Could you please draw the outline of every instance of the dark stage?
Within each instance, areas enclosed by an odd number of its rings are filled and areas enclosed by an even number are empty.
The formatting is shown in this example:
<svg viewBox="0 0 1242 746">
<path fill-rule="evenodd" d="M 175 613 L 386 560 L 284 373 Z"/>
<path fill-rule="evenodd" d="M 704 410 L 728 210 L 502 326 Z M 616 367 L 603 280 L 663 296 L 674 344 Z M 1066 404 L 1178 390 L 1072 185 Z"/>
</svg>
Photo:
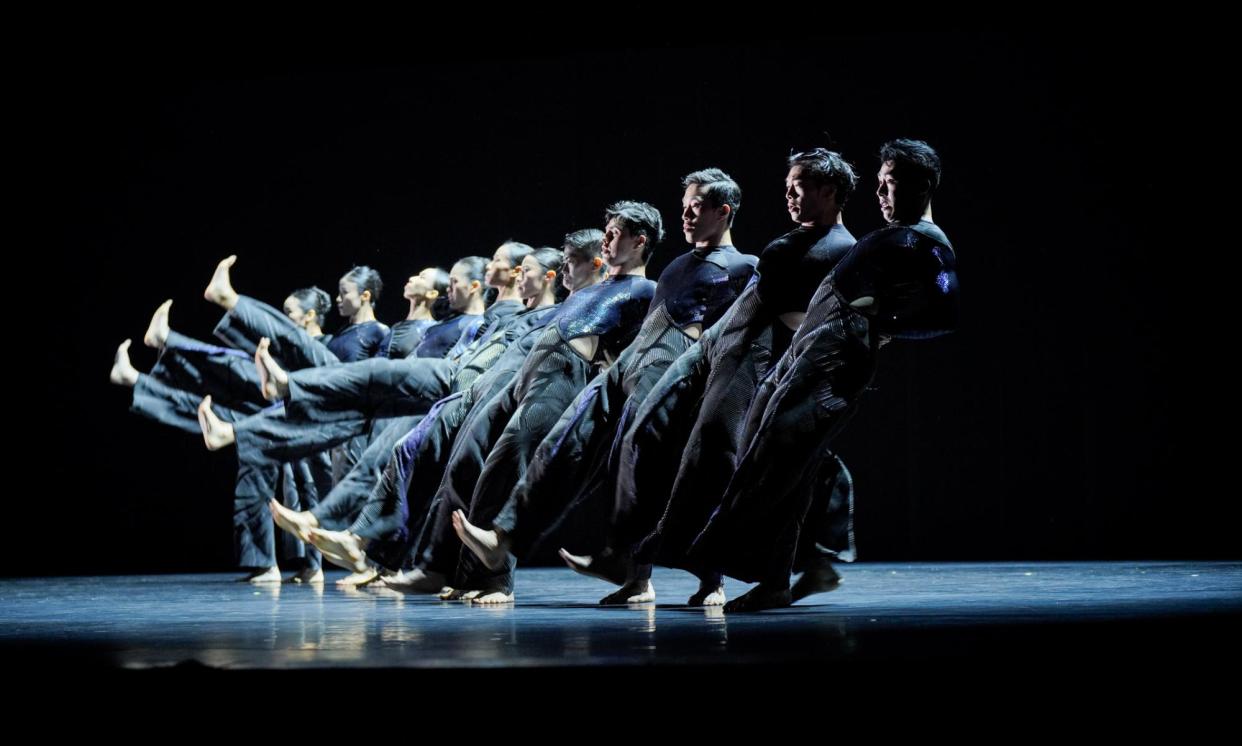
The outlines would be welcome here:
<svg viewBox="0 0 1242 746">
<path fill-rule="evenodd" d="M 0 642 L 7 657 L 63 667 L 154 669 L 178 666 L 243 669 L 404 668 L 446 670 L 485 668 L 552 669 L 571 667 L 717 669 L 726 676 L 748 667 L 787 666 L 815 668 L 824 675 L 865 665 L 1064 664 L 1077 668 L 1104 660 L 1152 668 L 1238 660 L 1237 623 L 1242 612 L 1242 562 L 1112 562 L 1108 563 L 862 564 L 843 568 L 844 584 L 835 592 L 805 599 L 787 610 L 737 615 L 680 605 L 695 588 L 690 575 L 657 569 L 658 603 L 629 607 L 598 607 L 593 602 L 609 590 L 605 584 L 558 569 L 521 570 L 515 606 L 477 607 L 379 588 L 342 590 L 331 581 L 343 574 L 331 572 L 323 588 L 291 585 L 255 587 L 224 574 L 13 579 L 0 582 Z M 727 588 L 732 598 L 745 587 L 730 580 Z"/>
<path fill-rule="evenodd" d="M 1228 338 L 1211 327 L 1237 315 L 1209 285 L 1230 276 L 1188 233 L 1218 213 L 1179 209 L 1176 198 L 1197 191 L 1202 133 L 1201 101 L 1221 98 L 1208 72 L 1181 70 L 1172 32 L 873 30 L 828 24 L 814 37 L 760 37 L 730 16 L 732 35 L 659 36 L 486 38 L 447 35 L 440 48 L 403 42 L 352 57 L 327 46 L 287 53 L 262 37 L 249 47 L 167 41 L 127 45 L 110 35 L 54 47 L 29 98 L 26 192 L 43 204 L 32 213 L 48 237 L 15 252 L 40 266 L 16 276 L 24 313 L 13 351 L 42 351 L 30 399 L 40 411 L 19 417 L 15 506 L 0 585 L 0 661 L 66 683 L 80 671 L 159 682 L 181 675 L 325 682 L 386 672 L 425 686 L 368 692 L 375 703 L 445 691 L 486 669 L 514 683 L 631 679 L 674 691 L 691 682 L 744 682 L 783 703 L 794 680 L 803 694 L 919 695 L 964 672 L 983 693 L 998 679 L 1041 686 L 1029 671 L 1057 678 L 1050 692 L 1126 689 L 1159 698 L 1210 684 L 1197 670 L 1238 671 L 1242 578 L 1237 501 L 1222 489 L 1228 439 L 1189 421 L 1209 415 L 1228 423 L 1226 369 L 1210 361 Z M 377 317 L 390 325 L 406 315 L 403 280 L 426 266 L 492 252 L 505 239 L 557 246 L 568 231 L 601 226 L 604 207 L 621 198 L 652 202 L 672 230 L 651 261 L 651 278 L 689 248 L 676 229 L 684 173 L 714 165 L 736 177 L 746 196 L 733 231 L 737 247 L 752 254 L 792 228 L 783 193 L 791 149 L 838 148 L 862 178 L 843 220 L 858 238 L 884 225 L 875 196 L 878 147 L 895 136 L 927 139 L 945 160 L 934 212 L 958 253 L 963 307 L 953 335 L 889 345 L 857 415 L 833 445 L 854 476 L 859 564 L 842 566 L 843 586 L 780 611 L 730 615 L 681 605 L 694 589 L 690 575 L 656 569 L 657 604 L 630 609 L 594 605 L 610 587 L 559 568 L 521 568 L 515 606 L 482 609 L 383 589 L 342 590 L 334 585 L 255 587 L 239 582 L 231 530 L 238 458 L 130 413 L 133 391 L 108 382 L 118 344 L 132 337 L 134 366 L 147 373 L 158 358 L 140 340 L 157 305 L 171 297 L 173 330 L 207 339 L 222 314 L 202 293 L 219 259 L 235 253 L 237 290 L 278 305 L 293 287 L 336 288 L 342 272 L 366 263 L 385 277 Z M 593 551 L 589 536 L 563 540 L 573 551 Z"/>
<path fill-rule="evenodd" d="M 538 245 L 558 243 L 567 231 L 601 225 L 602 209 L 615 199 L 648 199 L 674 224 L 684 173 L 713 164 L 735 175 L 747 196 L 734 230 L 737 246 L 754 253 L 792 227 L 782 194 L 790 149 L 832 143 L 857 167 L 863 181 L 844 218 L 857 237 L 882 225 L 874 197 L 877 148 L 892 136 L 924 137 L 942 151 L 946 175 L 934 209 L 959 253 L 963 308 L 959 330 L 940 339 L 891 345 L 858 415 L 835 444 L 856 479 L 859 555 L 867 561 L 1240 559 L 1230 530 L 1237 510 L 1211 486 L 1212 442 L 1176 419 L 1179 413 L 1207 411 L 1184 400 L 1213 390 L 1215 370 L 1182 362 L 1208 334 L 1148 295 L 1175 298 L 1205 275 L 1198 263 L 1173 261 L 1175 241 L 1142 217 L 1171 191 L 1164 172 L 1139 153 L 1170 148 L 1178 107 L 1151 107 L 1149 90 L 1182 91 L 1176 72 L 1151 55 L 1143 37 L 1001 33 L 861 33 L 803 42 L 755 39 L 602 51 L 563 45 L 456 47 L 439 57 L 320 63 L 301 57 L 172 54 L 164 65 L 120 56 L 47 70 L 61 82 L 41 136 L 50 158 L 40 175 L 73 174 L 54 225 L 71 282 L 46 326 L 82 332 L 40 364 L 43 410 L 30 424 L 25 457 L 60 475 L 55 486 L 76 518 L 55 528 L 71 552 L 46 552 L 32 535 L 29 551 L 12 552 L 3 572 L 10 576 L 221 572 L 235 565 L 229 533 L 236 458 L 129 413 L 131 392 L 107 381 L 117 344 L 134 337 L 134 365 L 147 372 L 157 356 L 140 342 L 155 306 L 173 297 L 172 327 L 206 339 L 221 315 L 201 295 L 217 261 L 235 252 L 238 289 L 278 305 L 292 287 L 334 287 L 344 269 L 363 262 L 380 270 L 387 285 L 377 315 L 388 324 L 404 317 L 403 279 L 428 264 L 491 251 L 507 237 Z M 674 231 L 653 259 L 652 278 L 687 246 Z M 41 525 L 42 498 L 18 504 L 17 525 Z M 927 82 L 894 87 L 914 59 Z M 606 116 L 615 92 L 634 84 L 625 109 Z M 62 451 L 68 423 L 87 448 Z M 1091 73 L 1109 70 L 1105 87 Z"/>
</svg>

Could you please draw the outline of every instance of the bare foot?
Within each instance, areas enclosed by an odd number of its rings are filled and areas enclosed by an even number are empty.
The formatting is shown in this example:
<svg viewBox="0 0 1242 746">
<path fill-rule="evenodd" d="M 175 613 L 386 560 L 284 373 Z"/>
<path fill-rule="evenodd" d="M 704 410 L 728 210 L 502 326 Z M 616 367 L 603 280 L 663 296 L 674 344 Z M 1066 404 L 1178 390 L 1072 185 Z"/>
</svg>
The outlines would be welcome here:
<svg viewBox="0 0 1242 746">
<path fill-rule="evenodd" d="M 378 580 L 379 574 L 376 569 L 369 567 L 360 572 L 354 572 L 347 576 L 336 581 L 336 586 L 345 586 L 362 587 Z"/>
<path fill-rule="evenodd" d="M 557 552 L 567 566 L 580 574 L 603 580 L 618 585 L 623 585 L 629 573 L 628 563 L 611 553 L 603 553 L 599 555 L 574 555 L 562 548 Z"/>
<path fill-rule="evenodd" d="M 231 285 L 230 269 L 237 260 L 236 255 L 230 255 L 218 264 L 208 285 L 204 292 L 205 299 L 222 307 L 226 310 L 230 310 L 236 306 L 239 297 Z"/>
<path fill-rule="evenodd" d="M 437 595 L 440 600 L 449 601 L 460 600 L 465 591 L 447 586 L 441 589 Z"/>
<path fill-rule="evenodd" d="M 726 597 L 723 585 L 715 582 L 710 582 L 705 584 L 701 584 L 698 590 L 688 599 L 687 604 L 690 606 L 720 606 L 724 605 L 726 601 Z"/>
<path fill-rule="evenodd" d="M 304 568 L 291 578 L 291 582 L 297 584 L 324 584 L 324 574 L 321 568 Z"/>
<path fill-rule="evenodd" d="M 339 564 L 359 574 L 369 570 L 365 553 L 365 546 L 360 538 L 346 531 L 330 531 L 318 528 L 308 528 L 307 533 L 311 542 L 323 555 L 331 558 Z M 373 580 L 379 575 L 376 573 L 369 579 Z"/>
<path fill-rule="evenodd" d="M 479 594 L 469 600 L 471 604 L 486 605 L 496 605 L 510 603 L 514 603 L 514 594 L 501 591 L 492 591 L 490 592 L 479 592 Z"/>
<path fill-rule="evenodd" d="M 792 602 L 790 587 L 774 587 L 760 583 L 745 594 L 726 604 L 724 608 L 726 613 L 759 611 L 768 609 L 788 607 Z"/>
<path fill-rule="evenodd" d="M 131 363 L 128 352 L 132 340 L 126 338 L 118 347 L 114 359 L 114 364 L 110 373 L 110 381 L 115 384 L 131 387 L 135 385 L 140 374 Z"/>
<path fill-rule="evenodd" d="M 260 386 L 263 397 L 269 401 L 278 401 L 285 398 L 288 394 L 288 374 L 284 371 L 270 354 L 270 339 L 264 336 L 258 344 L 255 355 L 255 362 L 260 382 Z"/>
<path fill-rule="evenodd" d="M 654 602 L 656 598 L 654 587 L 649 579 L 629 581 L 619 589 L 600 600 L 600 605 L 624 605 Z"/>
<path fill-rule="evenodd" d="M 499 569 L 506 564 L 508 555 L 508 542 L 500 533 L 494 530 L 483 530 L 471 524 L 467 519 L 464 512 L 460 509 L 453 512 L 452 521 L 455 531 L 466 547 L 472 551 L 488 569 L 495 570 Z"/>
<path fill-rule="evenodd" d="M 337 556 L 321 551 L 322 559 L 334 566 L 347 570 L 351 572 L 355 572 L 353 562 L 349 558 Z"/>
<path fill-rule="evenodd" d="M 212 396 L 204 397 L 198 408 L 198 420 L 203 433 L 205 443 L 208 450 L 215 451 L 232 445 L 235 441 L 235 435 L 232 425 L 219 419 L 211 409 Z"/>
<path fill-rule="evenodd" d="M 293 534 L 306 544 L 310 542 L 308 530 L 319 526 L 316 516 L 309 512 L 299 512 L 288 509 L 272 498 L 269 502 L 269 509 L 277 526 L 286 531 Z"/>
<path fill-rule="evenodd" d="M 171 298 L 156 308 L 143 339 L 145 345 L 152 348 L 159 349 L 163 347 L 166 342 L 170 330 L 169 321 L 169 311 L 173 302 Z"/>
<path fill-rule="evenodd" d="M 403 591 L 415 593 L 438 593 L 445 588 L 445 578 L 442 574 L 435 572 L 428 573 L 416 568 L 408 573 L 400 571 L 394 575 L 385 577 L 384 582 L 388 587 Z"/>
<path fill-rule="evenodd" d="M 841 577 L 827 560 L 822 560 L 807 569 L 793 586 L 791 590 L 791 602 L 795 602 L 803 598 L 814 594 L 828 592 L 836 589 L 841 584 Z"/>
<path fill-rule="evenodd" d="M 280 584 L 282 580 L 279 568 L 275 566 L 268 568 L 257 570 L 242 580 L 253 584 Z"/>
</svg>

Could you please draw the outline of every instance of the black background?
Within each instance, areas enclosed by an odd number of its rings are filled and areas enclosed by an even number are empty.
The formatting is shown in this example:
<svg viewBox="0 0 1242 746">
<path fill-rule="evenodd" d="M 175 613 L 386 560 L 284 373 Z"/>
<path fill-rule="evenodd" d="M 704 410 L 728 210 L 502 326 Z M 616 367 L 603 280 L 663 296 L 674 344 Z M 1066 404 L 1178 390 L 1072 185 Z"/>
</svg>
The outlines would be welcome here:
<svg viewBox="0 0 1242 746">
<path fill-rule="evenodd" d="M 650 269 L 652 277 L 684 246 L 677 225 L 681 175 L 705 166 L 722 166 L 744 187 L 734 243 L 751 253 L 791 227 L 781 198 L 789 148 L 832 144 L 856 166 L 863 183 L 846 210 L 846 224 L 857 237 L 881 225 L 874 195 L 877 148 L 891 137 L 925 138 L 941 152 L 945 171 L 934 214 L 958 249 L 964 313 L 958 334 L 888 346 L 875 387 L 837 446 L 858 482 L 857 532 L 862 560 L 1235 558 L 1233 489 L 1209 483 L 1200 432 L 1180 423 L 1193 395 L 1214 390 L 1197 280 L 1209 274 L 1181 237 L 1197 215 L 1169 209 L 1173 192 L 1195 188 L 1204 150 L 1189 120 L 1195 81 L 1167 64 L 1152 36 L 905 29 L 796 38 L 727 36 L 712 42 L 637 34 L 618 23 L 606 34 L 527 37 L 422 34 L 408 46 L 382 41 L 346 54 L 327 44 L 211 43 L 204 39 L 82 38 L 29 61 L 22 107 L 31 129 L 16 144 L 35 233 L 12 248 L 31 267 L 18 272 L 17 341 L 12 474 L 16 550 L 3 567 L 8 574 L 221 570 L 232 567 L 230 516 L 235 457 L 128 413 L 129 391 L 106 382 L 113 351 L 128 336 L 140 371 L 155 361 L 140 339 L 154 306 L 171 296 L 173 329 L 206 338 L 219 313 L 200 296 L 217 260 L 235 252 L 238 291 L 278 304 L 292 288 L 316 284 L 334 294 L 337 278 L 354 263 L 377 267 L 387 282 L 378 317 L 390 323 L 404 316 L 400 285 L 422 267 L 470 254 L 488 255 L 504 238 L 555 246 L 568 230 L 600 226 L 603 206 L 620 198 L 651 201 L 673 229 Z"/>
</svg>

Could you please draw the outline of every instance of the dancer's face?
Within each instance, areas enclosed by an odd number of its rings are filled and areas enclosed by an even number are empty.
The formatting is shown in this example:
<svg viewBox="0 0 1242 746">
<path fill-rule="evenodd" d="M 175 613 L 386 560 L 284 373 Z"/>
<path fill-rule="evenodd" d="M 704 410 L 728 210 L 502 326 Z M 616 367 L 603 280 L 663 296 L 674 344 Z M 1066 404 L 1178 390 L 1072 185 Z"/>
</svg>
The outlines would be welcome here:
<svg viewBox="0 0 1242 746">
<path fill-rule="evenodd" d="M 615 217 L 607 223 L 605 228 L 601 254 L 604 261 L 611 266 L 620 266 L 628 264 L 641 263 L 642 250 L 645 243 L 640 236 L 633 236 Z"/>
<path fill-rule="evenodd" d="M 900 190 L 896 189 L 901 182 L 891 160 L 886 160 L 876 175 L 879 184 L 876 188 L 876 195 L 879 199 L 879 211 L 886 221 L 906 225 L 914 225 L 927 209 L 929 197 L 927 193 L 920 188 L 919 179 L 907 180 Z"/>
<path fill-rule="evenodd" d="M 878 184 L 876 192 L 882 215 L 885 221 L 890 223 L 898 221 L 898 183 L 893 173 L 894 165 L 892 161 L 885 161 L 877 174 Z"/>
<path fill-rule="evenodd" d="M 438 271 L 435 267 L 428 267 L 421 271 L 418 275 L 411 277 L 403 294 L 408 299 L 422 299 L 429 303 L 435 302 L 439 295 L 439 291 L 435 289 Z M 421 293 L 417 294 L 410 294 L 411 284 L 422 288 Z"/>
<path fill-rule="evenodd" d="M 365 300 L 354 281 L 343 278 L 339 281 L 338 294 L 336 299 L 340 315 L 347 318 L 354 316 L 363 305 Z"/>
<path fill-rule="evenodd" d="M 566 259 L 561 268 L 563 286 L 572 292 L 592 283 L 598 274 L 598 270 L 594 264 L 593 257 L 583 258 L 571 258 L 569 245 L 562 248 L 566 255 Z"/>
<path fill-rule="evenodd" d="M 506 287 L 513 281 L 514 269 L 508 245 L 502 245 L 495 251 L 491 260 L 486 267 L 486 279 L 489 286 L 499 288 Z"/>
<path fill-rule="evenodd" d="M 450 274 L 449 280 L 448 295 L 450 306 L 454 311 L 464 311 L 468 306 L 477 287 L 469 277 L 467 269 L 462 265 L 455 265 Z"/>
<path fill-rule="evenodd" d="M 819 186 L 804 177 L 804 170 L 802 166 L 796 165 L 790 168 L 786 180 L 786 196 L 787 209 L 793 221 L 802 224 L 809 224 L 825 221 L 832 208 L 835 189 L 830 186 Z"/>
<path fill-rule="evenodd" d="M 536 299 L 541 296 L 547 283 L 546 272 L 533 257 L 528 255 L 522 262 L 520 266 L 520 277 L 517 285 L 519 294 L 523 300 Z"/>
<path fill-rule="evenodd" d="M 726 228 L 730 210 L 728 206 L 713 207 L 700 190 L 700 184 L 691 184 L 686 188 L 682 201 L 682 226 L 686 241 L 693 244 L 710 240 L 722 234 Z"/>
<path fill-rule="evenodd" d="M 421 300 L 426 299 L 432 288 L 421 274 L 409 277 L 407 282 L 403 289 L 403 297 L 409 300 Z"/>
<path fill-rule="evenodd" d="M 305 328 L 308 314 L 301 306 L 300 301 L 294 296 L 288 296 L 283 303 L 283 311 L 290 320 L 300 327 Z"/>
</svg>

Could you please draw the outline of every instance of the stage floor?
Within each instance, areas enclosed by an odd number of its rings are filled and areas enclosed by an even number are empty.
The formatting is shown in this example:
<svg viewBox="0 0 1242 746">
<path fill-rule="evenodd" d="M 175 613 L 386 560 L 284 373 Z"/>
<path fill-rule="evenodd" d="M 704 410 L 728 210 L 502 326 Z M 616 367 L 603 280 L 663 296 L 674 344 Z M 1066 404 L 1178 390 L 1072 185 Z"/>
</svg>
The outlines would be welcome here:
<svg viewBox="0 0 1242 746">
<path fill-rule="evenodd" d="M 682 605 L 695 586 L 689 575 L 656 569 L 657 603 L 633 607 L 600 607 L 594 603 L 612 587 L 563 569 L 522 569 L 517 576 L 517 604 L 491 609 L 380 588 L 340 589 L 332 583 L 344 573 L 331 571 L 323 587 L 292 585 L 262 587 L 236 582 L 237 574 L 0 579 L 0 650 L 10 660 L 46 666 L 148 669 L 180 665 L 230 669 L 388 668 L 447 669 L 505 668 L 791 666 L 878 662 L 1019 660 L 1044 663 L 1079 655 L 1161 663 L 1238 660 L 1239 644 L 1235 638 L 1242 612 L 1242 562 L 1113 562 L 1105 563 L 861 564 L 840 566 L 844 584 L 834 592 L 805 599 L 791 608 L 754 614 L 733 614 Z M 746 586 L 729 582 L 729 597 L 739 595 Z"/>
</svg>

